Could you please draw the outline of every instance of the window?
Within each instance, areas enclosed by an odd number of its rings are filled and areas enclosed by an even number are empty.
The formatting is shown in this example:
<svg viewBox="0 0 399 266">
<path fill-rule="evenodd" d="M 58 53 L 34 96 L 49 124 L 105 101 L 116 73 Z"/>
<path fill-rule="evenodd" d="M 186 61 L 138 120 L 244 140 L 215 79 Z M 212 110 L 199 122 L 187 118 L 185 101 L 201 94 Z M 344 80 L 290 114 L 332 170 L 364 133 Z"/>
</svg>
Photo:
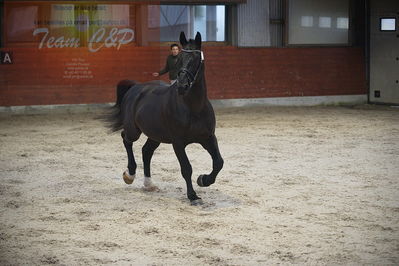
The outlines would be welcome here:
<svg viewBox="0 0 399 266">
<path fill-rule="evenodd" d="M 6 3 L 5 10 L 6 15 L 5 20 L 6 41 L 7 45 L 22 45 L 26 46 L 30 45 L 42 48 L 61 48 L 68 47 L 72 48 L 83 47 L 91 47 L 93 51 L 98 49 L 97 47 L 104 43 L 108 46 L 115 46 L 119 49 L 122 44 L 133 43 L 135 39 L 134 32 L 131 21 L 134 21 L 134 5 L 114 4 L 89 4 L 85 3 L 67 4 L 53 1 L 51 2 L 39 2 L 34 4 L 16 3 Z"/>
<path fill-rule="evenodd" d="M 380 21 L 380 30 L 383 31 L 396 31 L 396 18 L 381 18 Z"/>
<path fill-rule="evenodd" d="M 349 0 L 326 0 L 322 1 L 316 0 L 288 0 L 288 44 L 295 45 L 305 45 L 309 44 L 320 45 L 348 44 L 349 40 Z"/>
<path fill-rule="evenodd" d="M 224 5 L 161 5 L 159 6 L 149 6 L 149 14 L 156 14 L 158 8 L 159 16 L 159 23 L 153 19 L 157 16 L 154 16 L 149 15 L 149 19 L 148 23 L 150 28 L 154 28 L 159 27 L 160 31 L 160 42 L 176 41 L 182 30 L 189 36 L 194 36 L 197 31 L 201 33 L 203 41 L 222 42 L 226 41 L 225 32 L 225 17 L 226 9 Z"/>
</svg>

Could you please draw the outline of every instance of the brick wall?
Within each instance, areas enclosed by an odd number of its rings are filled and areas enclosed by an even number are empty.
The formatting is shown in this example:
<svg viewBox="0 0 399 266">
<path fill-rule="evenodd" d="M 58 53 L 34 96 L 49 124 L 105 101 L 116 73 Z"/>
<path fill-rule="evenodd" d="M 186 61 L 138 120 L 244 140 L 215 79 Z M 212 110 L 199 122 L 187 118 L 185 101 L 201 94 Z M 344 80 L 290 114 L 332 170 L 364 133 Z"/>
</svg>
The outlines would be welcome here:
<svg viewBox="0 0 399 266">
<path fill-rule="evenodd" d="M 306 96 L 345 95 L 366 94 L 363 50 L 358 48 L 258 48 L 214 47 L 205 47 L 206 75 L 209 99 L 218 99 Z M 13 56 L 13 65 L 0 64 L 0 106 L 62 104 L 96 103 L 113 102 L 115 98 L 115 84 L 122 79 L 133 79 L 139 81 L 147 81 L 153 79 L 151 73 L 161 68 L 168 53 L 168 47 L 123 47 L 118 50 L 111 48 L 104 48 L 95 53 L 91 53 L 84 48 L 54 48 L 48 49 L 26 48 L 2 49 L 2 51 L 11 51 Z M 71 66 L 79 71 L 80 79 L 69 77 Z M 84 75 L 81 69 L 89 71 L 89 75 Z"/>
<path fill-rule="evenodd" d="M 219 99 L 242 98 L 277 97 L 306 96 L 345 95 L 366 94 L 365 68 L 364 63 L 363 50 L 359 48 L 239 48 L 229 47 L 227 48 L 213 48 L 205 49 L 207 58 L 207 78 L 210 98 Z"/>
</svg>

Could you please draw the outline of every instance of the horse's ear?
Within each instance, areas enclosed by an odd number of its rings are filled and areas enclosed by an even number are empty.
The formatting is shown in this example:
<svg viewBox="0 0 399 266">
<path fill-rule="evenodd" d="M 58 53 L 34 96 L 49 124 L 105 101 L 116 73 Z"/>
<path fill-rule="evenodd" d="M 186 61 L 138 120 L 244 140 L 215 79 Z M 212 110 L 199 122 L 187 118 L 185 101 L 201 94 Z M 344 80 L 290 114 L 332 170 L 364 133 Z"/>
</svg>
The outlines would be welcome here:
<svg viewBox="0 0 399 266">
<path fill-rule="evenodd" d="M 201 46 L 202 40 L 200 32 L 197 32 L 195 38 L 195 42 L 199 49 L 201 49 Z"/>
<path fill-rule="evenodd" d="M 185 47 L 186 46 L 188 42 L 186 38 L 185 33 L 182 31 L 180 34 L 180 42 L 182 46 L 183 47 Z"/>
</svg>

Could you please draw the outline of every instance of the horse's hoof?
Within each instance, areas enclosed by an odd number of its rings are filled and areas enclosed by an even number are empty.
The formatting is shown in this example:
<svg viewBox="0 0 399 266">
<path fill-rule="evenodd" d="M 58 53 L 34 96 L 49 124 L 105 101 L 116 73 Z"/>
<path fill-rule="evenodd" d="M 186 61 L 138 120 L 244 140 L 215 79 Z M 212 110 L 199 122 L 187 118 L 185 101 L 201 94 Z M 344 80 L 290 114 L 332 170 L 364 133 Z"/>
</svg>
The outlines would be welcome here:
<svg viewBox="0 0 399 266">
<path fill-rule="evenodd" d="M 131 175 L 127 172 L 129 171 L 127 169 L 123 174 L 123 179 L 126 184 L 132 184 L 135 178 L 135 175 Z"/>
<path fill-rule="evenodd" d="M 197 184 L 201 187 L 207 187 L 207 185 L 204 185 L 204 180 L 202 179 L 206 176 L 204 175 L 200 175 L 197 180 Z"/>
<path fill-rule="evenodd" d="M 147 192 L 159 192 L 160 190 L 157 186 L 153 185 L 149 186 L 143 186 L 143 190 Z"/>
<path fill-rule="evenodd" d="M 204 204 L 202 200 L 203 199 L 197 199 L 195 200 L 191 200 L 191 203 L 190 201 L 191 206 L 199 206 Z"/>
<path fill-rule="evenodd" d="M 155 185 L 154 184 L 152 181 L 150 177 L 145 177 L 144 182 L 143 190 L 148 192 L 152 192 L 156 191 L 157 192 L 161 190 Z"/>
</svg>

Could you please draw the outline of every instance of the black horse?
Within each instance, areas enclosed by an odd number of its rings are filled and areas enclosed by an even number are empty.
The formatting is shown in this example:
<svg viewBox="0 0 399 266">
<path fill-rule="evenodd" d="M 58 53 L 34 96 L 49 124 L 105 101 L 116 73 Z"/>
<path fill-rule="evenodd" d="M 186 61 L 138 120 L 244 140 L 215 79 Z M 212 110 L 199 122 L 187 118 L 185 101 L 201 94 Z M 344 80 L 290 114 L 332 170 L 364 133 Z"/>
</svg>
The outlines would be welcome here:
<svg viewBox="0 0 399 266">
<path fill-rule="evenodd" d="M 181 31 L 180 42 L 183 48 L 181 53 L 182 67 L 179 72 L 177 81 L 171 85 L 158 81 L 139 84 L 133 81 L 122 80 L 117 87 L 117 100 L 112 112 L 107 119 L 112 122 L 111 127 L 113 131 L 124 129 L 121 133 L 128 157 L 128 170 L 123 173 L 124 180 L 128 185 L 133 182 L 136 171 L 136 164 L 133 153 L 132 144 L 144 133 L 148 138 L 142 149 L 142 154 L 145 178 L 143 187 L 151 190 L 156 188 L 151 181 L 150 162 L 155 149 L 162 143 L 168 143 L 172 145 L 181 167 L 181 173 L 187 184 L 187 196 L 193 205 L 202 203 L 193 188 L 191 179 L 192 173 L 192 168 L 185 151 L 187 145 L 193 143 L 199 143 L 209 152 L 213 161 L 213 171 L 207 175 L 200 175 L 197 180 L 197 184 L 202 187 L 207 187 L 214 183 L 217 175 L 223 167 L 223 160 L 220 154 L 215 133 L 215 114 L 207 96 L 203 55 L 201 49 L 201 34 L 197 32 L 195 39 L 187 41 L 185 34 Z"/>
</svg>

